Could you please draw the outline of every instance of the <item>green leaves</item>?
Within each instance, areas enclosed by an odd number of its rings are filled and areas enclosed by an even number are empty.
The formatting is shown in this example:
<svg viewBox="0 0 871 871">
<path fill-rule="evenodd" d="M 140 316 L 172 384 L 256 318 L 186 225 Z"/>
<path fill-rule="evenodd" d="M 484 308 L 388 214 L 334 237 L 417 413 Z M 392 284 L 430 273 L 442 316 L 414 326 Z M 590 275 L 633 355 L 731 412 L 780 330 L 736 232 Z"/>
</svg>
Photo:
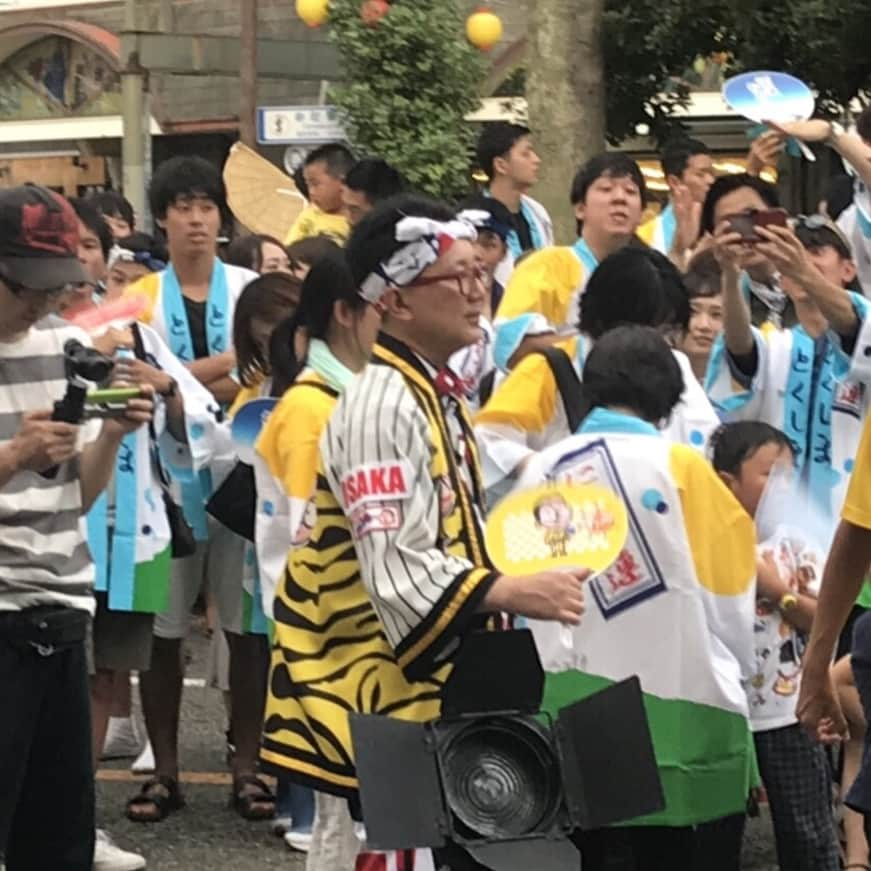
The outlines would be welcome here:
<svg viewBox="0 0 871 871">
<path fill-rule="evenodd" d="M 474 134 L 464 115 L 478 108 L 485 65 L 479 53 L 467 43 L 464 34 L 464 16 L 455 0 L 394 0 L 387 15 L 374 28 L 361 20 L 361 0 L 331 0 L 330 34 L 341 54 L 344 82 L 330 91 L 331 101 L 346 113 L 354 146 L 360 153 L 379 154 L 399 169 L 416 188 L 437 197 L 451 197 L 468 189 L 469 152 Z"/>
</svg>

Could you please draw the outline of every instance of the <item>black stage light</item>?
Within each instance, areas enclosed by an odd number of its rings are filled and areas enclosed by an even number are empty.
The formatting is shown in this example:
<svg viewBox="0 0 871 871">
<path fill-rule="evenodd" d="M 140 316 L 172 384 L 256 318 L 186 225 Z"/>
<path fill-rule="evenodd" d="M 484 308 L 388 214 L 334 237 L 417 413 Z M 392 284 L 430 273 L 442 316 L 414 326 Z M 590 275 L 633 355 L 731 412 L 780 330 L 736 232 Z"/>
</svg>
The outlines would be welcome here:
<svg viewBox="0 0 871 871">
<path fill-rule="evenodd" d="M 441 847 L 450 842 L 469 848 L 481 862 L 480 848 L 516 842 L 518 855 L 529 856 L 532 847 L 537 871 L 566 866 L 547 858 L 561 852 L 554 847 L 576 830 L 588 830 L 662 810 L 664 801 L 638 679 L 631 678 L 560 710 L 555 720 L 540 710 L 545 677 L 529 630 L 476 633 L 465 639 L 443 694 L 442 718 L 423 725 L 380 716 L 351 715 L 351 727 L 368 845 L 376 850 Z M 499 868 L 511 865 L 502 859 Z"/>
</svg>

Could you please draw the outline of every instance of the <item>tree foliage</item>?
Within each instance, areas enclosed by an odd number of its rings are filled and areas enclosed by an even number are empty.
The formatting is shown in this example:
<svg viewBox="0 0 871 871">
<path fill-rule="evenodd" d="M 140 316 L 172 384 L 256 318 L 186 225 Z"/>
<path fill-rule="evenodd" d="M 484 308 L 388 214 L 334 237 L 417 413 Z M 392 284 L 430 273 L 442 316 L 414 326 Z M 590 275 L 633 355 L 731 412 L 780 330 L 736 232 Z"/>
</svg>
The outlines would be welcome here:
<svg viewBox="0 0 871 871">
<path fill-rule="evenodd" d="M 343 71 L 343 82 L 331 90 L 331 101 L 345 113 L 353 145 L 361 152 L 380 155 L 400 170 L 413 186 L 434 196 L 449 197 L 468 189 L 469 153 L 474 132 L 463 116 L 481 106 L 479 88 L 485 72 L 482 57 L 464 38 L 465 17 L 455 0 L 394 0 L 387 15 L 375 27 L 365 24 L 361 16 L 361 0 L 330 0 L 330 34 L 339 49 Z"/>
<path fill-rule="evenodd" d="M 866 0 L 768 0 L 763 4 L 748 0 L 733 0 L 732 4 L 724 4 L 731 14 L 725 28 L 734 55 L 736 70 L 769 69 L 789 72 L 805 81 L 818 92 L 818 107 L 824 114 L 840 115 L 853 99 L 871 91 L 871 53 L 868 42 L 871 37 L 871 4 Z"/>
<path fill-rule="evenodd" d="M 683 76 L 697 58 L 717 53 L 728 54 L 727 75 L 758 68 L 790 72 L 808 83 L 819 93 L 818 108 L 823 114 L 841 114 L 853 99 L 871 94 L 871 50 L 867 47 L 871 31 L 871 3 L 866 0 L 766 0 L 765 4 L 752 0 L 697 0 L 608 0 L 603 19 L 603 45 L 606 76 L 607 139 L 615 144 L 634 134 L 637 124 L 647 124 L 654 138 L 662 141 L 682 125 L 675 111 L 689 98 L 689 85 Z M 525 79 L 522 69 L 516 69 L 497 91 L 497 95 L 522 95 Z"/>
<path fill-rule="evenodd" d="M 655 139 L 665 139 L 679 124 L 673 116 L 674 110 L 687 102 L 688 87 L 681 77 L 698 55 L 706 55 L 721 47 L 724 9 L 729 5 L 719 0 L 633 0 L 608 0 L 603 21 L 603 47 L 606 81 L 606 120 L 608 140 L 615 144 L 634 134 L 636 125 L 646 123 Z"/>
</svg>

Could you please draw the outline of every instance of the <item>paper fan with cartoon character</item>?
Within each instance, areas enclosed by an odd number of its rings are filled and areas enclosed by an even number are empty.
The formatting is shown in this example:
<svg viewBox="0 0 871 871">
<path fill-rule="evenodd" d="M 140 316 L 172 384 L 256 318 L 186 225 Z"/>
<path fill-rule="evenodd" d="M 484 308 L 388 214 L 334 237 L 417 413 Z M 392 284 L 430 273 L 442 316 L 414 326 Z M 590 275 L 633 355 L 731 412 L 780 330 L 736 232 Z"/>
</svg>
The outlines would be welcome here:
<svg viewBox="0 0 871 871">
<path fill-rule="evenodd" d="M 490 514 L 486 529 L 486 543 L 491 558 L 500 571 L 512 574 L 525 574 L 562 568 L 586 567 L 596 574 L 603 571 L 615 561 L 626 541 L 628 534 L 628 516 L 623 502 L 612 490 L 597 484 L 550 484 L 513 493 L 498 504 Z"/>
</svg>

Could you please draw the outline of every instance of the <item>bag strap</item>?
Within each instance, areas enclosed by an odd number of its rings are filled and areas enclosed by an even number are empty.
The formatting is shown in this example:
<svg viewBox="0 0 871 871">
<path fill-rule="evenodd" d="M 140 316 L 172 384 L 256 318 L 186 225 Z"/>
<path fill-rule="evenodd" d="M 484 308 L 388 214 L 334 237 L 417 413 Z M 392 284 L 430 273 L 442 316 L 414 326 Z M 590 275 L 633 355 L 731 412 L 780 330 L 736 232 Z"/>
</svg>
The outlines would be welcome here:
<svg viewBox="0 0 871 871">
<path fill-rule="evenodd" d="M 496 378 L 498 370 L 494 368 L 485 375 L 483 377 L 480 382 L 478 392 L 478 400 L 481 408 L 488 402 L 494 391 Z"/>
<path fill-rule="evenodd" d="M 149 446 L 153 465 L 156 470 L 161 487 L 165 492 L 170 493 L 170 480 L 162 462 L 157 444 L 157 437 L 153 417 L 148 421 L 149 441 Z M 138 322 L 133 321 L 130 327 L 133 339 L 133 353 L 136 358 L 144 362 L 149 362 L 147 356 L 141 331 Z"/>
<path fill-rule="evenodd" d="M 339 392 L 332 387 L 321 382 L 306 379 L 295 381 L 291 387 L 306 387 L 320 391 L 333 398 L 339 398 Z"/>
<path fill-rule="evenodd" d="M 556 385 L 563 403 L 568 421 L 570 432 L 574 434 L 581 422 L 582 414 L 581 381 L 569 355 L 559 347 L 551 345 L 535 352 L 544 356 L 548 363 L 556 381 Z"/>
</svg>

